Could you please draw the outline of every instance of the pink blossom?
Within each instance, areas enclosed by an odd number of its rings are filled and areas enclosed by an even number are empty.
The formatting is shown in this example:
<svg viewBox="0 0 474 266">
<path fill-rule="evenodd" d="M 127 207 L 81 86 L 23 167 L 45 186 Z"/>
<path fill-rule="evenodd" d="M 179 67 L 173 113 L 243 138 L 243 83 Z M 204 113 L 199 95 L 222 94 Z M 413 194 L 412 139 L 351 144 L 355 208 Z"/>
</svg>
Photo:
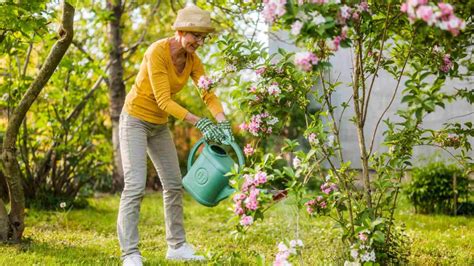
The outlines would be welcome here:
<svg viewBox="0 0 474 266">
<path fill-rule="evenodd" d="M 243 215 L 240 221 L 240 224 L 243 226 L 248 226 L 252 224 L 253 222 L 253 218 L 252 216 L 248 216 L 244 215 L 244 217 Z"/>
<path fill-rule="evenodd" d="M 291 26 L 291 34 L 296 35 L 298 35 L 300 32 L 304 24 L 303 23 L 299 21 L 295 21 Z"/>
<path fill-rule="evenodd" d="M 408 7 L 407 3 L 403 3 L 401 6 L 400 11 L 406 13 L 408 11 Z"/>
<path fill-rule="evenodd" d="M 267 174 L 264 172 L 260 171 L 255 175 L 255 179 L 258 184 L 262 184 L 267 182 Z"/>
<path fill-rule="evenodd" d="M 327 203 L 325 202 L 321 202 L 320 205 L 321 209 L 322 207 L 323 209 L 327 207 Z"/>
<path fill-rule="evenodd" d="M 328 2 L 328 0 L 312 0 L 312 3 L 323 4 Z"/>
<path fill-rule="evenodd" d="M 254 200 L 248 200 L 246 203 L 246 208 L 250 210 L 255 211 L 258 207 L 258 201 Z"/>
<path fill-rule="evenodd" d="M 452 60 L 451 62 L 450 56 L 449 54 L 445 54 L 443 57 L 443 62 L 440 68 L 441 71 L 445 73 L 449 72 L 453 65 Z"/>
<path fill-rule="evenodd" d="M 249 92 L 254 93 L 258 90 L 257 89 L 255 86 L 251 86 L 249 89 Z"/>
<path fill-rule="evenodd" d="M 312 70 L 312 66 L 317 64 L 319 60 L 315 54 L 311 52 L 300 52 L 295 55 L 295 64 L 303 70 L 307 72 Z"/>
<path fill-rule="evenodd" d="M 208 90 L 213 83 L 213 80 L 210 78 L 206 76 L 201 76 L 198 81 L 198 86 L 199 88 Z"/>
<path fill-rule="evenodd" d="M 253 148 L 250 144 L 247 144 L 244 148 L 244 152 L 246 156 L 250 156 L 254 154 L 255 150 Z"/>
<path fill-rule="evenodd" d="M 341 34 L 340 36 L 342 40 L 343 40 L 347 38 L 347 34 L 349 30 L 350 29 L 346 26 L 344 26 L 344 28 L 343 26 L 341 30 Z"/>
<path fill-rule="evenodd" d="M 244 193 L 241 193 L 237 194 L 233 196 L 233 200 L 235 203 L 239 202 L 244 199 L 245 199 L 246 195 Z"/>
<path fill-rule="evenodd" d="M 346 20 L 350 18 L 351 17 L 352 9 L 346 5 L 342 5 L 344 6 L 340 7 L 340 16 L 344 19 Z"/>
<path fill-rule="evenodd" d="M 362 12 L 368 12 L 369 9 L 368 4 L 365 0 L 364 2 L 362 2 L 358 5 L 356 5 L 358 10 Z"/>
<path fill-rule="evenodd" d="M 259 68 L 255 71 L 257 75 L 259 75 L 263 74 L 266 70 L 266 68 L 265 67 L 261 67 Z"/>
<path fill-rule="evenodd" d="M 234 209 L 234 213 L 237 215 L 239 215 L 239 216 L 244 214 L 245 213 L 242 207 L 238 206 Z"/>
<path fill-rule="evenodd" d="M 286 12 L 285 6 L 286 2 L 286 0 L 268 0 L 264 1 L 264 7 L 262 11 L 262 14 L 267 23 L 272 23 L 279 17 L 283 16 Z"/>
<path fill-rule="evenodd" d="M 316 201 L 321 202 L 319 201 L 323 200 L 323 197 L 321 196 L 317 196 L 316 199 Z"/>
<path fill-rule="evenodd" d="M 240 130 L 244 131 L 248 130 L 248 125 L 244 122 L 239 125 Z"/>
<path fill-rule="evenodd" d="M 308 206 L 306 209 L 306 210 L 309 214 L 313 214 L 314 213 L 314 209 L 312 207 Z"/>
<path fill-rule="evenodd" d="M 257 196 L 260 194 L 260 190 L 258 188 L 252 187 L 250 191 L 249 198 L 253 198 L 251 199 L 256 200 Z M 257 181 L 258 180 L 254 180 L 255 184 Z"/>
<path fill-rule="evenodd" d="M 419 6 L 416 12 L 417 18 L 424 20 L 427 24 L 431 26 L 432 25 L 435 23 L 435 18 L 433 14 L 433 10 L 431 6 L 426 5 L 426 6 Z"/>
<path fill-rule="evenodd" d="M 364 242 L 367 241 L 368 237 L 365 233 L 360 232 L 359 235 L 358 234 L 360 240 Z"/>
<path fill-rule="evenodd" d="M 245 180 L 243 184 L 242 185 L 241 190 L 242 192 L 246 192 L 248 191 L 250 187 L 254 185 L 254 181 L 252 177 L 248 174 L 245 174 L 243 177 Z"/>
<path fill-rule="evenodd" d="M 314 133 L 310 133 L 308 137 L 308 141 L 311 143 L 316 143 L 316 134 Z"/>
<path fill-rule="evenodd" d="M 274 84 L 272 85 L 268 88 L 268 93 L 271 95 L 277 95 L 281 93 L 281 91 L 279 87 L 277 87 L 279 86 Z"/>
<path fill-rule="evenodd" d="M 305 203 L 305 206 L 312 206 L 316 204 L 316 202 L 313 198 L 313 200 L 309 200 L 309 201 Z"/>
<path fill-rule="evenodd" d="M 453 15 L 453 8 L 450 4 L 446 3 L 444 3 L 440 2 L 439 4 L 438 2 L 438 7 L 440 8 L 442 16 L 448 17 L 452 15 Z"/>
</svg>

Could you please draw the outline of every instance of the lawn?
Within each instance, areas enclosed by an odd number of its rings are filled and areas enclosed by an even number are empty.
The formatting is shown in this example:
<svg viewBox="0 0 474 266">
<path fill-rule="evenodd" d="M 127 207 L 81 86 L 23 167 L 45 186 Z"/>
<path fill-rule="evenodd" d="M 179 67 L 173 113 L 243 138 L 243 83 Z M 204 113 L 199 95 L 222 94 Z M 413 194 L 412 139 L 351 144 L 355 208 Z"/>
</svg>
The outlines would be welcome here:
<svg viewBox="0 0 474 266">
<path fill-rule="evenodd" d="M 115 222 L 119 200 L 119 196 L 105 196 L 105 197 L 90 199 L 90 207 L 82 210 L 72 210 L 66 215 L 62 212 L 27 210 L 25 240 L 22 244 L 0 246 L 0 265 L 116 265 L 120 264 L 118 242 L 116 238 Z M 185 219 L 188 241 L 209 257 L 209 261 L 217 264 L 234 265 L 254 265 L 262 258 L 269 265 L 277 251 L 277 243 L 284 239 L 293 239 L 295 232 L 295 212 L 283 201 L 270 209 L 264 222 L 255 223 L 243 238 L 239 238 L 233 233 L 232 213 L 227 209 L 230 205 L 228 201 L 214 208 L 202 207 L 186 195 L 185 200 Z M 399 220 L 406 223 L 408 233 L 412 240 L 410 263 L 418 265 L 436 265 L 440 264 L 461 265 L 474 265 L 474 219 L 470 217 L 452 217 L 440 215 L 432 216 L 414 214 L 412 209 L 406 202 L 402 202 L 400 210 L 397 214 Z M 306 215 L 300 215 L 300 237 L 305 244 L 303 255 L 304 265 L 338 265 L 337 254 L 340 247 L 336 229 L 331 228 L 331 222 L 326 218 L 309 219 Z M 146 260 L 145 265 L 182 265 L 185 263 L 169 263 L 164 259 L 166 248 L 164 233 L 162 197 L 160 193 L 146 194 L 142 206 L 140 226 L 141 242 L 141 250 Z"/>
</svg>

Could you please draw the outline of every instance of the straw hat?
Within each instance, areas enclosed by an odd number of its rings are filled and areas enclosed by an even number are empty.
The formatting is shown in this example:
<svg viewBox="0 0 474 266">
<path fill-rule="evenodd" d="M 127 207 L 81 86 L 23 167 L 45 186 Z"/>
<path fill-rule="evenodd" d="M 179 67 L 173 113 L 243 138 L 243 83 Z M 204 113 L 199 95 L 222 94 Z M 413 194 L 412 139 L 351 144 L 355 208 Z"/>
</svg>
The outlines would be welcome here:
<svg viewBox="0 0 474 266">
<path fill-rule="evenodd" d="M 208 11 L 205 11 L 193 4 L 188 4 L 186 7 L 178 11 L 178 14 L 175 22 L 172 28 L 176 30 L 207 33 L 211 32 L 215 30 L 211 23 L 210 14 Z"/>
</svg>

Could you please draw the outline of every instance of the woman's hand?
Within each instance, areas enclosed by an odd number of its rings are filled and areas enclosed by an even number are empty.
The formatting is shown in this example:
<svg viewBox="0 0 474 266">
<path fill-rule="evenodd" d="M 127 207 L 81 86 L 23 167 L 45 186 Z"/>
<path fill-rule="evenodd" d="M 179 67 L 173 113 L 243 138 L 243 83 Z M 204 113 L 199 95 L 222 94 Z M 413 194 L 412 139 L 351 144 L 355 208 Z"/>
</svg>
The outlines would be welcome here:
<svg viewBox="0 0 474 266">
<path fill-rule="evenodd" d="M 201 118 L 195 125 L 202 133 L 206 141 L 212 141 L 222 145 L 225 140 L 226 140 L 226 136 L 222 130 L 213 123 L 212 122 L 212 121 L 207 118 Z"/>
<path fill-rule="evenodd" d="M 221 129 L 225 136 L 225 141 L 222 142 L 225 144 L 229 144 L 235 141 L 235 139 L 232 132 L 230 121 L 226 120 L 222 121 L 219 121 L 217 125 L 219 129 Z"/>
</svg>

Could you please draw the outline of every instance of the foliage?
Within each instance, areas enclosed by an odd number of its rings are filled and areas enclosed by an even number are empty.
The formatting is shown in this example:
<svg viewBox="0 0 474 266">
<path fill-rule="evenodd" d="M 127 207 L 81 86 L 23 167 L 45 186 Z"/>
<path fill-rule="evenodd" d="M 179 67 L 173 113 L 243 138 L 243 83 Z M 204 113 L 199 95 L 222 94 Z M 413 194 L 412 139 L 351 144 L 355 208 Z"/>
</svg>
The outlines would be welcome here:
<svg viewBox="0 0 474 266">
<path fill-rule="evenodd" d="M 431 162 L 425 166 L 414 168 L 411 173 L 411 179 L 405 190 L 409 199 L 414 206 L 416 211 L 422 213 L 441 213 L 450 214 L 457 213 L 452 209 L 459 204 L 454 204 L 454 200 L 463 199 L 467 201 L 470 194 L 469 181 L 468 177 L 455 165 L 447 165 L 442 162 Z M 454 187 L 454 178 L 456 178 L 456 187 Z"/>
<path fill-rule="evenodd" d="M 394 218 L 402 178 L 411 164 L 414 147 L 424 145 L 457 150 L 454 156 L 466 173 L 472 166 L 469 138 L 473 133 L 471 123 L 446 123 L 442 129 L 423 128 L 423 117 L 458 99 L 470 99 L 469 90 L 442 91 L 447 78 L 463 78 L 472 75 L 471 70 L 459 67 L 469 56 L 468 49 L 472 35 L 472 26 L 467 4 L 456 4 L 456 15 L 467 22 L 450 32 L 426 23 L 423 19 L 412 21 L 400 9 L 402 4 L 397 1 L 380 2 L 340 1 L 264 1 L 261 14 L 274 30 L 288 30 L 301 52 L 289 53 L 281 49 L 271 56 L 254 41 L 223 37 L 219 42 L 220 52 L 227 69 L 235 69 L 235 75 L 226 75 L 227 80 L 232 78 L 234 89 L 231 93 L 244 120 L 239 129 L 249 138 L 246 146 L 248 162 L 242 174 L 232 173 L 235 185 L 240 191 L 234 199 L 234 212 L 238 218 L 237 231 L 246 232 L 257 220 L 264 219 L 266 210 L 275 204 L 275 196 L 289 194 L 293 199 L 292 204 L 299 209 L 305 208 L 312 217 L 330 216 L 340 230 L 345 251 L 341 256 L 349 263 L 400 263 L 407 260 L 410 241 Z M 380 71 L 385 71 L 393 76 L 396 83 L 390 103 L 382 113 L 372 135 L 365 133 L 367 113 L 371 112 L 370 100 L 374 82 Z M 360 150 L 362 173 L 350 168 L 352 163 L 344 159 L 340 138 L 340 127 L 347 122 L 355 123 Z M 339 49 L 351 47 L 353 66 L 351 83 L 331 79 L 327 73 L 331 66 L 330 59 Z M 402 97 L 396 121 L 384 120 L 388 128 L 384 133 L 387 152 L 374 151 L 374 140 L 378 127 L 400 90 Z M 352 91 L 351 100 L 337 106 L 332 103 L 333 94 L 345 88 Z M 309 113 L 308 94 L 312 95 L 321 108 Z M 319 190 L 311 191 L 306 188 L 310 179 L 322 184 Z M 346 109 L 353 110 L 354 116 L 348 121 L 342 121 L 342 115 Z M 369 178 L 369 169 L 375 170 L 374 178 Z M 360 178 L 364 190 L 357 189 Z"/>
</svg>

